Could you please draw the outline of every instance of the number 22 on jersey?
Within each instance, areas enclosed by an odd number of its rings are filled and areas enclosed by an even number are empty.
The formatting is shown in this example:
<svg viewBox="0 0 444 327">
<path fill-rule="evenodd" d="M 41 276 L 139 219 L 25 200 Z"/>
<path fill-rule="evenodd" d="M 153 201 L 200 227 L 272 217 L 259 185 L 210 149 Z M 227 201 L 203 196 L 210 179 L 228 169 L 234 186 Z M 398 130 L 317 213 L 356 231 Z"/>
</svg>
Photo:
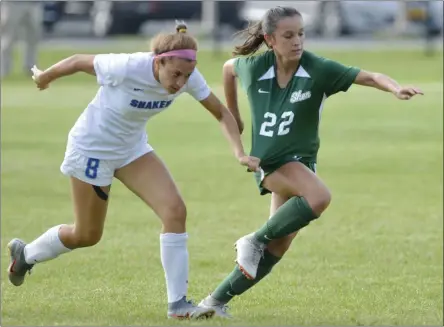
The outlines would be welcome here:
<svg viewBox="0 0 444 327">
<path fill-rule="evenodd" d="M 277 114 L 270 112 L 265 112 L 264 117 L 265 121 L 261 125 L 259 134 L 263 136 L 270 137 L 274 136 L 277 128 L 277 135 L 282 136 L 288 134 L 290 130 L 290 126 L 294 119 L 294 113 L 291 111 L 284 111 L 281 116 L 281 121 L 276 129 L 276 124 L 278 120 Z"/>
</svg>

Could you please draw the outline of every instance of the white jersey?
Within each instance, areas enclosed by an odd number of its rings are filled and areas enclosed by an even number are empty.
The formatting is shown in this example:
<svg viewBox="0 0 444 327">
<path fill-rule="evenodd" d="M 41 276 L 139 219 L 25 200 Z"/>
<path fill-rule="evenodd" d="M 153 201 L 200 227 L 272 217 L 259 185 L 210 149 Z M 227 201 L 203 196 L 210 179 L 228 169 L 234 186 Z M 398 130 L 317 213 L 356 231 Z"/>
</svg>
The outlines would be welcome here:
<svg viewBox="0 0 444 327">
<path fill-rule="evenodd" d="M 91 158 L 110 160 L 116 160 L 128 157 L 144 143 L 148 141 L 146 130 L 147 121 L 152 117 L 168 108 L 177 96 L 185 92 L 193 96 L 196 100 L 201 101 L 207 98 L 211 92 L 206 82 L 197 69 L 193 72 L 184 87 L 175 94 L 169 94 L 154 77 L 153 70 L 154 53 L 141 53 L 127 54 L 100 54 L 95 56 L 94 65 L 98 83 L 100 87 L 96 95 L 81 115 L 69 133 L 68 144 L 79 152 Z"/>
</svg>

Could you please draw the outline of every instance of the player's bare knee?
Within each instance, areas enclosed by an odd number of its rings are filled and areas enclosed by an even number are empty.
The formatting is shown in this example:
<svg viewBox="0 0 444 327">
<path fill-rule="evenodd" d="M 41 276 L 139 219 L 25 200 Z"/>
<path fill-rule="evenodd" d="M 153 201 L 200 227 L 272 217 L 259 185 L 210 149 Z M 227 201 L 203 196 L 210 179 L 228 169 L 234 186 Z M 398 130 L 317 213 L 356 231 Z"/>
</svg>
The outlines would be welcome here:
<svg viewBox="0 0 444 327">
<path fill-rule="evenodd" d="M 175 225 L 184 227 L 186 222 L 187 210 L 185 204 L 181 199 L 176 201 L 172 202 L 167 205 L 163 208 L 159 214 L 165 226 L 166 225 Z"/>
<path fill-rule="evenodd" d="M 331 192 L 326 188 L 322 188 L 311 194 L 306 197 L 306 199 L 312 210 L 317 216 L 319 216 L 326 210 L 329 205 L 331 201 Z"/>
<path fill-rule="evenodd" d="M 98 228 L 91 228 L 89 229 L 75 230 L 73 241 L 76 248 L 89 247 L 96 245 L 101 240 L 103 232 L 103 230 Z"/>
</svg>

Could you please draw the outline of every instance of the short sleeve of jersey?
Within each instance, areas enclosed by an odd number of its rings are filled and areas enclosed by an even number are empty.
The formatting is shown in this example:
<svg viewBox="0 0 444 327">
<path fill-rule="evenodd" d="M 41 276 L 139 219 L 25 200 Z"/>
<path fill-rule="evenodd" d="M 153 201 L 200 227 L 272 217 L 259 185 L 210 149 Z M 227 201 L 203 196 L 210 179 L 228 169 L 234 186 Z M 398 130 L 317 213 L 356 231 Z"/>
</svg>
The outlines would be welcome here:
<svg viewBox="0 0 444 327">
<path fill-rule="evenodd" d="M 210 95 L 211 91 L 206 81 L 200 72 L 196 68 L 188 80 L 186 92 L 193 96 L 197 101 L 201 101 L 205 99 Z"/>
<path fill-rule="evenodd" d="M 234 66 L 235 72 L 241 83 L 241 84 L 245 91 L 249 91 L 248 90 L 254 80 L 254 78 L 260 58 L 259 56 L 251 56 L 247 57 L 240 57 L 235 59 Z"/>
<path fill-rule="evenodd" d="M 357 76 L 361 69 L 354 67 L 346 66 L 332 60 L 325 59 L 323 63 L 322 70 L 322 77 L 324 81 L 324 91 L 327 96 L 330 96 L 339 92 L 346 92 L 354 82 Z"/>
<path fill-rule="evenodd" d="M 116 86 L 122 83 L 125 78 L 127 74 L 128 64 L 130 56 L 129 54 L 97 54 L 94 59 L 94 67 L 97 78 L 98 84 L 103 86 L 107 85 L 112 86 Z"/>
</svg>

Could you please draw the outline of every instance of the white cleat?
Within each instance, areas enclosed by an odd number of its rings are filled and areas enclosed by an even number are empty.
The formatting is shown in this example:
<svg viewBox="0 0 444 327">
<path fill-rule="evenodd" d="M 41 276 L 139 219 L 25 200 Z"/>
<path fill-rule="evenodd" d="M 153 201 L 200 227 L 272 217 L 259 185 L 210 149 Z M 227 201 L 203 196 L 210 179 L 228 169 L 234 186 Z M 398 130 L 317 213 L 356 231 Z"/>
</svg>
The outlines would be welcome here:
<svg viewBox="0 0 444 327">
<path fill-rule="evenodd" d="M 198 306 L 203 308 L 212 309 L 215 311 L 215 316 L 218 317 L 229 319 L 234 318 L 227 312 L 229 308 L 226 304 L 220 303 L 209 295 L 209 296 L 201 301 Z"/>
<path fill-rule="evenodd" d="M 177 319 L 181 320 L 184 319 L 205 319 L 214 317 L 215 311 L 213 308 L 209 308 L 197 306 L 192 303 L 192 301 L 188 301 L 185 297 L 180 300 L 174 303 L 168 304 L 168 315 L 167 313 L 168 318 Z"/>
<path fill-rule="evenodd" d="M 235 244 L 235 246 L 237 253 L 236 263 L 238 264 L 239 268 L 246 278 L 253 280 L 256 278 L 259 263 L 264 254 L 264 250 L 266 245 L 258 241 L 254 238 L 254 234 L 249 234 L 239 239 Z"/>
<path fill-rule="evenodd" d="M 29 273 L 30 275 L 33 265 L 28 264 L 25 260 L 24 251 L 26 244 L 22 240 L 15 238 L 9 242 L 7 246 L 10 254 L 10 264 L 8 268 L 8 276 L 10 281 L 13 285 L 18 286 L 22 285 L 25 279 L 26 274 Z"/>
</svg>

